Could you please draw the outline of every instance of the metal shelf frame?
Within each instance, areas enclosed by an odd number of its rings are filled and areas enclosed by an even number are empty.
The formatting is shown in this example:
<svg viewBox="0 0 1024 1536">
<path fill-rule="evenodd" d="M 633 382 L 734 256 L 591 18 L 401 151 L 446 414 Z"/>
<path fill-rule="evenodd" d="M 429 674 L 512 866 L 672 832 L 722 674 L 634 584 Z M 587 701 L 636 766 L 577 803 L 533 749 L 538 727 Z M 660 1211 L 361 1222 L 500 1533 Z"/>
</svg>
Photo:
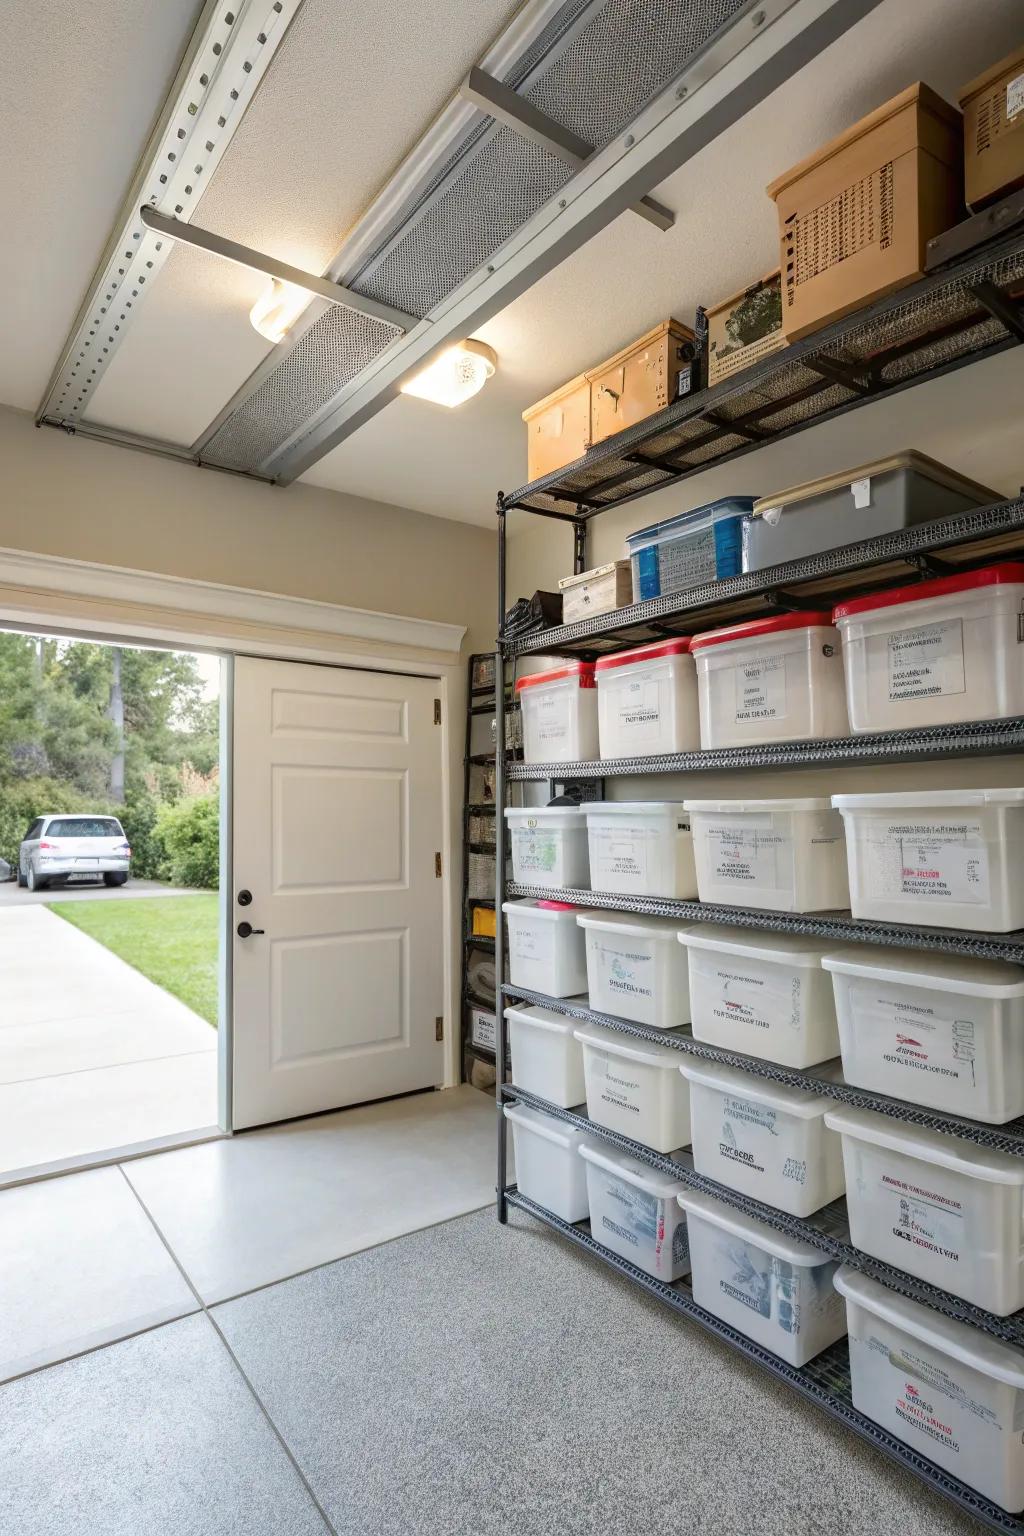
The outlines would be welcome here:
<svg viewBox="0 0 1024 1536">
<path fill-rule="evenodd" d="M 586 1222 L 572 1226 L 521 1194 L 514 1185 L 502 1186 L 502 1201 L 528 1214 L 675 1311 L 788 1385 L 855 1434 L 991 1530 L 1016 1536 L 1024 1536 L 1024 1519 L 1011 1515 L 922 1457 L 853 1407 L 847 1341 L 843 1338 L 803 1367 L 793 1367 L 697 1305 L 686 1280 L 671 1285 L 652 1277 L 604 1247 L 593 1237 Z"/>
<path fill-rule="evenodd" d="M 733 1190 L 696 1172 L 690 1152 L 682 1149 L 671 1155 L 661 1154 L 625 1136 L 593 1123 L 583 1106 L 567 1109 L 552 1105 L 540 1097 L 508 1083 L 503 1090 L 504 1101 L 522 1103 L 576 1127 L 593 1138 L 601 1140 L 764 1223 L 817 1248 L 838 1263 L 848 1263 L 902 1295 L 926 1305 L 948 1317 L 969 1324 L 1005 1342 L 1024 1347 L 1024 1311 L 1003 1318 L 922 1281 L 857 1249 L 851 1243 L 844 1197 L 805 1218 L 795 1217 Z"/>
</svg>

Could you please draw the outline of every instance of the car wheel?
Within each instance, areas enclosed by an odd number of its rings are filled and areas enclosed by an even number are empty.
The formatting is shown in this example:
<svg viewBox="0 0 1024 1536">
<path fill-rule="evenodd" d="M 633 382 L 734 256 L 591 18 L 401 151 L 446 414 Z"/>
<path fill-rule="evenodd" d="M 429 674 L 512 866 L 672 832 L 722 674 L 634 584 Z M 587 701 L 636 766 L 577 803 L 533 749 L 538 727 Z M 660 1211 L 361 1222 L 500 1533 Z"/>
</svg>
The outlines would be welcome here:
<svg viewBox="0 0 1024 1536">
<path fill-rule="evenodd" d="M 19 888 L 25 888 L 27 883 L 26 876 L 19 864 L 17 875 L 17 883 Z"/>
<path fill-rule="evenodd" d="M 108 872 L 103 875 L 103 880 L 106 887 L 117 887 L 125 885 L 128 879 L 128 875 L 123 873 L 116 873 Z"/>
<path fill-rule="evenodd" d="M 34 866 L 30 863 L 28 867 L 27 876 L 27 887 L 30 892 L 38 891 L 46 888 L 48 881 L 37 876 Z"/>
</svg>

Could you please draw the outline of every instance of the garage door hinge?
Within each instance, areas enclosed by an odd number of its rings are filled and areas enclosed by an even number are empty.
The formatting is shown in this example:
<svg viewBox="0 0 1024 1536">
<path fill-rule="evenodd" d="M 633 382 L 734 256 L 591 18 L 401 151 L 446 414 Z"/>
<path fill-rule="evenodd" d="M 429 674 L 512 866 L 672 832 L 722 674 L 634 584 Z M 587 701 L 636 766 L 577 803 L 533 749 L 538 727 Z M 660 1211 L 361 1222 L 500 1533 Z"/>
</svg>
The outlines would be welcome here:
<svg viewBox="0 0 1024 1536">
<path fill-rule="evenodd" d="M 434 721 L 435 725 L 441 724 L 441 702 L 440 698 L 435 698 L 434 703 Z"/>
<path fill-rule="evenodd" d="M 437 1016 L 435 1019 L 435 1037 L 436 1041 L 442 1041 L 444 1037 L 444 1025 L 443 1016 Z"/>
<path fill-rule="evenodd" d="M 435 852 L 435 878 L 442 878 L 442 856 L 441 852 Z"/>
</svg>

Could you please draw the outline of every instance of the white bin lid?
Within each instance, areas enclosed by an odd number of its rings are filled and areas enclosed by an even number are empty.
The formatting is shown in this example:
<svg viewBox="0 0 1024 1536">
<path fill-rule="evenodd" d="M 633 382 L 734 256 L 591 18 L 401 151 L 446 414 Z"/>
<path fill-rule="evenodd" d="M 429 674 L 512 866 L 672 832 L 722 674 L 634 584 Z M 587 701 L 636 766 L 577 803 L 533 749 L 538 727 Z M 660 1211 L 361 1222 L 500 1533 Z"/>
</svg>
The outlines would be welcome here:
<svg viewBox="0 0 1024 1536">
<path fill-rule="evenodd" d="M 824 945 L 822 940 L 798 936 L 769 934 L 723 925 L 703 924 L 695 927 L 685 928 L 677 934 L 679 942 L 691 948 L 736 955 L 772 963 L 785 963 L 795 968 L 819 969 Z"/>
<path fill-rule="evenodd" d="M 670 1173 L 650 1166 L 629 1154 L 589 1142 L 584 1142 L 579 1149 L 581 1156 L 586 1160 L 609 1171 L 652 1196 L 671 1199 L 687 1186 L 680 1180 L 674 1179 Z"/>
<path fill-rule="evenodd" d="M 571 824 L 580 820 L 582 816 L 582 808 L 574 805 L 561 805 L 559 806 L 531 807 L 514 807 L 505 809 L 504 813 L 505 819 L 514 824 L 527 823 L 535 820 L 541 823 L 557 825 L 561 823 Z"/>
<path fill-rule="evenodd" d="M 575 925 L 578 908 L 571 904 L 554 902 L 547 903 L 531 899 L 522 899 L 503 903 L 502 912 L 513 917 L 526 917 Z"/>
<path fill-rule="evenodd" d="M 687 1058 L 680 1066 L 683 1075 L 690 1081 L 716 1090 L 734 1097 L 748 1100 L 796 1117 L 810 1119 L 823 1113 L 833 1101 L 824 1095 L 780 1084 L 716 1062 Z"/>
<path fill-rule="evenodd" d="M 539 1136 L 559 1146 L 564 1150 L 577 1151 L 585 1139 L 584 1133 L 574 1126 L 519 1103 L 504 1105 L 504 1116 L 515 1125 Z"/>
<path fill-rule="evenodd" d="M 834 1285 L 839 1292 L 892 1325 L 905 1331 L 920 1341 L 980 1372 L 1019 1389 L 1024 1388 L 1024 1355 L 1017 1349 L 982 1332 L 969 1324 L 945 1317 L 937 1311 L 902 1296 L 845 1264 L 833 1276 Z"/>
<path fill-rule="evenodd" d="M 661 802 L 657 801 L 621 802 L 596 801 L 585 803 L 580 809 L 588 817 L 607 814 L 628 816 L 634 819 L 642 816 L 672 817 L 683 811 L 685 802 Z"/>
<path fill-rule="evenodd" d="M 521 1007 L 509 1006 L 504 1011 L 505 1018 L 548 1032 L 567 1037 L 572 1034 L 575 1022 L 572 1018 L 540 1006 Z"/>
<path fill-rule="evenodd" d="M 575 1038 L 584 1044 L 604 1050 L 611 1054 L 662 1070 L 673 1071 L 678 1068 L 680 1055 L 678 1049 L 638 1038 L 630 1038 L 596 1025 L 577 1025 L 574 1031 Z"/>
<path fill-rule="evenodd" d="M 994 788 L 990 789 L 960 789 L 887 793 L 839 794 L 832 797 L 832 804 L 837 809 L 856 809 L 885 810 L 891 808 L 941 808 L 1024 803 L 1024 788 Z"/>
<path fill-rule="evenodd" d="M 825 971 L 897 985 L 913 986 L 924 990 L 997 1000 L 1024 997 L 1024 969 L 1009 962 L 872 946 L 857 946 L 822 954 L 821 964 Z"/>
<path fill-rule="evenodd" d="M 799 1239 L 776 1229 L 765 1222 L 747 1215 L 702 1192 L 687 1189 L 677 1195 L 678 1203 L 689 1214 L 708 1221 L 744 1241 L 749 1242 L 771 1254 L 801 1267 L 811 1267 L 833 1262 L 826 1253 Z"/>
<path fill-rule="evenodd" d="M 1024 1157 L 979 1146 L 966 1140 L 893 1119 L 880 1113 L 837 1105 L 825 1115 L 826 1125 L 842 1134 L 951 1170 L 961 1175 L 1001 1184 L 1024 1185 Z"/>
<path fill-rule="evenodd" d="M 587 910 L 577 914 L 577 924 L 583 928 L 614 932 L 626 937 L 651 938 L 673 940 L 678 934 L 678 920 L 670 918 L 637 916 L 607 911 Z"/>
<path fill-rule="evenodd" d="M 687 811 L 731 814 L 772 811 L 784 812 L 799 811 L 818 811 L 831 809 L 834 802 L 827 797 L 786 798 L 731 800 L 685 800 L 682 805 Z"/>
</svg>

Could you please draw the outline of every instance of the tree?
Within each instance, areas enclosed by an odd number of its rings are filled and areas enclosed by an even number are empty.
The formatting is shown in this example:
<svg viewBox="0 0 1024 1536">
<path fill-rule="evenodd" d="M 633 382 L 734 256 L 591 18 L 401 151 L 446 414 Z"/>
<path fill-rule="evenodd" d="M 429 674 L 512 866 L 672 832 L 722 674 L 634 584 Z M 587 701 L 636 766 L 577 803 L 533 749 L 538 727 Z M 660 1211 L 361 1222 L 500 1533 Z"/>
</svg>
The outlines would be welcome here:
<svg viewBox="0 0 1024 1536">
<path fill-rule="evenodd" d="M 111 799 L 116 803 L 123 803 L 125 798 L 125 727 L 123 693 L 121 683 L 122 652 L 120 647 L 111 647 L 111 672 L 110 695 L 107 714 L 114 730 L 114 749 L 111 760 L 109 789 Z"/>
</svg>

